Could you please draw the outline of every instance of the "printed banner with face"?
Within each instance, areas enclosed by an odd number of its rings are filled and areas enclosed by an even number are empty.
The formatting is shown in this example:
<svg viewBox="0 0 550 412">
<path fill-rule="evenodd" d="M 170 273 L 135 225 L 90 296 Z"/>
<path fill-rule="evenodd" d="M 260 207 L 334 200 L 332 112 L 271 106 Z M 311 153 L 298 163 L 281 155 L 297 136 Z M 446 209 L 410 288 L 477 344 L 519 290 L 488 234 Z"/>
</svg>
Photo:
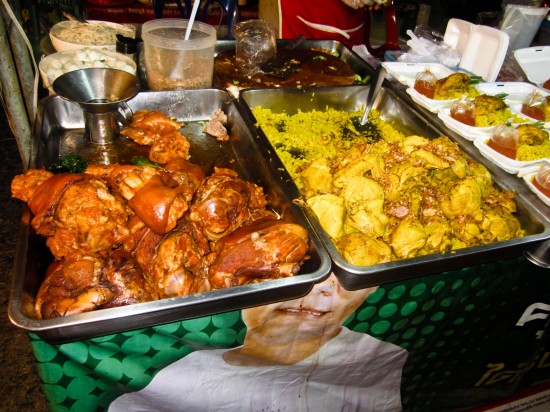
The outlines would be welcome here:
<svg viewBox="0 0 550 412">
<path fill-rule="evenodd" d="M 550 279 L 548 270 L 536 267 L 522 257 L 355 291 L 344 290 L 333 275 L 302 298 L 70 343 L 52 345 L 31 334 L 31 339 L 43 388 L 53 411 L 258 411 L 286 410 L 291 411 L 445 411 L 464 410 L 493 402 L 528 386 L 550 379 L 550 353 L 546 331 L 550 312 Z"/>
</svg>

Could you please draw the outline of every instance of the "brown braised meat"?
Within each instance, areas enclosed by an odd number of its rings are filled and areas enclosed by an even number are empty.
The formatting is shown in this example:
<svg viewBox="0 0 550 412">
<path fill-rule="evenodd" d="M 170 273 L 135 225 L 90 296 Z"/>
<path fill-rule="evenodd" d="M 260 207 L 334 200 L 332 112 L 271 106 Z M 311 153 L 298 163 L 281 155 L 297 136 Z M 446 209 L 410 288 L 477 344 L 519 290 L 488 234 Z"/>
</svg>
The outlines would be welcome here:
<svg viewBox="0 0 550 412">
<path fill-rule="evenodd" d="M 38 292 L 35 302 L 35 314 L 38 319 L 46 319 L 88 312 L 93 310 L 144 302 L 156 299 L 156 294 L 151 292 L 140 267 L 130 253 L 120 250 L 110 253 L 87 255 L 74 254 L 51 264 L 45 279 Z"/>
<path fill-rule="evenodd" d="M 184 184 L 181 184 L 166 171 L 148 166 L 123 165 L 113 169 L 110 176 L 111 186 L 128 201 L 128 205 L 140 218 L 144 224 L 160 235 L 166 233 L 175 228 L 178 221 L 188 209 L 188 203 L 192 198 L 195 188 L 195 184 L 189 184 L 189 180 L 185 182 L 179 177 Z"/>
<path fill-rule="evenodd" d="M 230 233 L 243 224 L 266 214 L 266 209 L 267 202 L 262 188 L 239 178 L 237 173 L 229 169 L 215 168 L 215 173 L 207 177 L 196 193 L 195 198 L 190 208 L 189 218 L 210 241 L 216 241 Z"/>
<path fill-rule="evenodd" d="M 153 144 L 154 142 L 160 135 L 176 131 L 182 126 L 179 123 L 171 119 L 160 111 L 139 110 L 134 113 L 132 120 L 129 126 L 121 131 L 120 134 L 128 137 L 135 141 L 139 144 L 148 146 Z"/>
<path fill-rule="evenodd" d="M 252 283 L 267 279 L 272 279 L 296 275 L 308 251 L 308 233 L 302 226 L 281 220 L 267 217 L 260 219 L 240 227 L 232 233 L 218 240 L 213 249 L 213 261 L 209 268 L 209 279 L 212 286 L 216 288 L 222 288 Z"/>
<path fill-rule="evenodd" d="M 125 205 L 121 198 L 111 193 L 103 181 L 86 174 L 60 174 L 51 176 L 35 189 L 28 203 L 30 209 L 34 216 L 31 222 L 32 227 L 40 234 L 47 237 L 47 244 L 54 256 L 58 259 L 75 252 L 86 253 L 92 253 L 111 249 L 130 239 L 130 233 L 126 226 L 129 216 Z M 32 175 L 33 171 L 28 171 L 25 175 Z M 32 179 L 26 180 L 33 186 Z"/>
</svg>

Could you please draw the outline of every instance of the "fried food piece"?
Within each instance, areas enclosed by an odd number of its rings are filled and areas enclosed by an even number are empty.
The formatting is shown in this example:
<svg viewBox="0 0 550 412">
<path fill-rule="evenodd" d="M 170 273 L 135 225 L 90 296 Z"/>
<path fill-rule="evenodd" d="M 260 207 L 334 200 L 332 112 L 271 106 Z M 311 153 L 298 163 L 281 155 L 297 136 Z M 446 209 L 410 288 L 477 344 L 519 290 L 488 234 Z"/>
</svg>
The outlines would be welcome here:
<svg viewBox="0 0 550 412">
<path fill-rule="evenodd" d="M 11 189 L 12 197 L 16 198 L 25 202 L 28 202 L 33 196 L 37 188 L 54 174 L 44 169 L 29 169 L 26 173 L 15 176 L 11 184 Z"/>
<path fill-rule="evenodd" d="M 139 144 L 149 146 L 153 144 L 158 137 L 164 134 L 174 132 L 180 129 L 181 125 L 177 122 L 171 119 L 160 111 L 139 110 L 134 113 L 131 123 L 119 133 L 130 138 Z"/>
<path fill-rule="evenodd" d="M 392 250 L 389 245 L 380 239 L 375 239 L 368 235 L 358 232 L 343 235 L 336 244 L 338 250 L 345 260 L 353 265 L 366 266 L 388 262 L 391 260 Z"/>
<path fill-rule="evenodd" d="M 400 220 L 396 228 L 392 232 L 390 236 L 390 243 L 393 251 L 397 257 L 402 259 L 405 258 L 414 257 L 417 251 L 421 250 L 425 246 L 427 239 L 427 234 L 421 222 L 414 218 L 409 217 Z"/>
<path fill-rule="evenodd" d="M 549 139 L 549 134 L 547 131 L 532 124 L 522 124 L 517 126 L 518 133 L 519 133 L 517 145 L 540 145 Z"/>
<path fill-rule="evenodd" d="M 459 97 L 463 94 L 467 93 L 470 86 L 471 81 L 471 77 L 467 74 L 462 72 L 456 72 L 444 78 L 440 79 L 436 81 L 436 86 L 434 96 L 435 99 L 444 100 L 450 100 Z"/>
<path fill-rule="evenodd" d="M 361 232 L 376 237 L 384 236 L 389 217 L 385 213 L 383 208 L 384 204 L 384 192 L 379 183 L 372 179 L 362 176 L 356 176 L 351 178 L 343 190 L 342 194 L 347 212 L 345 221 L 348 225 Z"/>
<path fill-rule="evenodd" d="M 332 194 L 322 194 L 308 198 L 306 202 L 318 219 L 323 228 L 331 238 L 336 239 L 340 238 L 344 232 L 344 222 L 346 211 L 344 200 L 342 197 Z"/>
<path fill-rule="evenodd" d="M 172 131 L 174 132 L 165 133 L 159 136 L 152 144 L 149 153 L 149 159 L 152 161 L 161 165 L 167 164 L 170 160 L 179 158 L 188 159 L 189 155 L 190 144 L 186 138 L 177 131 Z"/>
<path fill-rule="evenodd" d="M 494 96 L 484 94 L 475 97 L 473 101 L 474 105 L 474 118 L 479 116 L 486 115 L 499 111 L 504 110 L 508 107 L 504 101 L 504 100 Z"/>
</svg>

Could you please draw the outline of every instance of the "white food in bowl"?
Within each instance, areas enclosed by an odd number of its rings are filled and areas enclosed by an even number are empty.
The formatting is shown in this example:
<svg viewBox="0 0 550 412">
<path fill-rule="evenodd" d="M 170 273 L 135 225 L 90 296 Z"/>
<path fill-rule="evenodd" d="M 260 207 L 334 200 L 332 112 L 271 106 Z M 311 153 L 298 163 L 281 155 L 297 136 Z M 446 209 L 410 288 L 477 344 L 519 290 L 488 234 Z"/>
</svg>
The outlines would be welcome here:
<svg viewBox="0 0 550 412">
<path fill-rule="evenodd" d="M 91 21 L 84 23 L 68 20 L 55 24 L 50 31 L 50 39 L 56 51 L 61 51 L 79 49 L 86 47 L 100 49 L 105 49 L 111 51 L 116 51 L 116 34 L 121 34 L 127 37 L 135 38 L 135 27 L 103 21 Z"/>
<path fill-rule="evenodd" d="M 110 68 L 123 70 L 135 75 L 137 71 L 137 67 L 135 61 L 129 57 L 117 52 L 112 52 L 90 48 L 83 48 L 85 49 L 70 50 L 59 52 L 45 56 L 39 63 L 39 69 L 45 87 L 49 89 L 50 93 L 54 94 L 52 87 L 54 80 L 61 75 L 71 71 L 87 68 Z"/>
</svg>

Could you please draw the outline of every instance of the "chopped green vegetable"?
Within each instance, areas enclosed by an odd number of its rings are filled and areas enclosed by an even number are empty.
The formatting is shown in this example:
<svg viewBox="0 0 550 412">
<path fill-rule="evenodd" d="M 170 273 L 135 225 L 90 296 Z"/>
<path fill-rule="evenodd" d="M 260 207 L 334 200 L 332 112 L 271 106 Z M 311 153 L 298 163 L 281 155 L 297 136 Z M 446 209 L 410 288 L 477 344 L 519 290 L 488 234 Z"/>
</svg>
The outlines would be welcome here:
<svg viewBox="0 0 550 412">
<path fill-rule="evenodd" d="M 371 76 L 367 75 L 363 78 L 358 74 L 355 74 L 355 78 L 354 83 L 357 84 L 368 84 L 368 82 L 370 81 L 370 77 Z"/>
<path fill-rule="evenodd" d="M 481 76 L 474 75 L 472 76 L 471 77 L 470 84 L 478 84 L 479 82 L 483 80 Z"/>
<path fill-rule="evenodd" d="M 321 55 L 317 55 L 313 57 L 312 60 L 327 60 L 327 58 L 325 56 Z"/>
<path fill-rule="evenodd" d="M 131 159 L 132 164 L 134 164 L 138 166 L 148 166 L 157 168 L 161 169 L 163 168 L 159 165 L 142 156 L 133 156 Z"/>
<path fill-rule="evenodd" d="M 499 99 L 504 100 L 508 95 L 508 94 L 503 92 L 504 93 L 495 94 L 497 95 L 493 96 Z"/>
<path fill-rule="evenodd" d="M 74 154 L 70 154 L 64 156 L 60 159 L 48 167 L 48 170 L 54 173 L 82 173 L 88 168 L 88 163 L 82 156 Z"/>
<path fill-rule="evenodd" d="M 200 126 L 205 127 L 206 127 L 206 122 L 204 121 L 199 121 L 197 122 Z"/>
</svg>

